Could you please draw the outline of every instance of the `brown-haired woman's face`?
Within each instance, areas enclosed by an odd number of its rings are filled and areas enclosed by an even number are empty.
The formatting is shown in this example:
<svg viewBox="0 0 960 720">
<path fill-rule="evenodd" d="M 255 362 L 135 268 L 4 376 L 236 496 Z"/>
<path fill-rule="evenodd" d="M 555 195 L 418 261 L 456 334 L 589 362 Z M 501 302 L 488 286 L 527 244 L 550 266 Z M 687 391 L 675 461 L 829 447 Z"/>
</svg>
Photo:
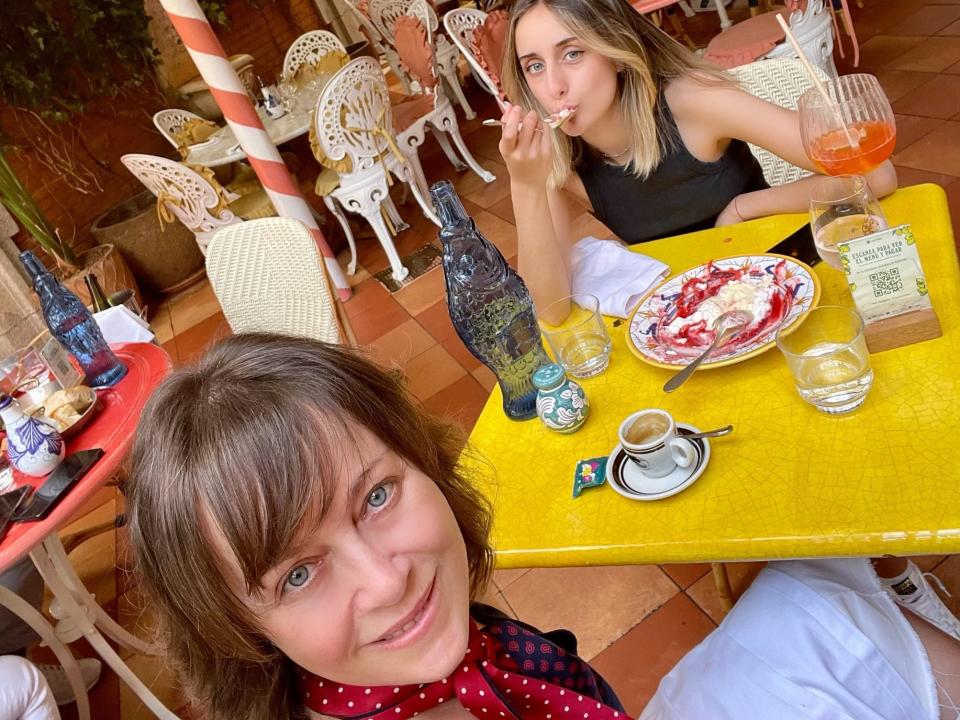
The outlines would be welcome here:
<svg viewBox="0 0 960 720">
<path fill-rule="evenodd" d="M 517 21 L 515 32 L 515 43 L 521 71 L 530 90 L 548 113 L 554 113 L 566 108 L 577 110 L 561 129 L 570 136 L 579 136 L 610 111 L 617 97 L 617 73 L 615 64 L 607 58 L 586 48 L 554 11 L 541 3 L 534 6 Z"/>
<path fill-rule="evenodd" d="M 345 450 L 333 501 L 318 529 L 305 528 L 286 558 L 263 577 L 264 594 L 247 595 L 236 563 L 220 538 L 213 537 L 231 568 L 230 583 L 234 592 L 256 615 L 267 638 L 293 662 L 312 673 L 344 684 L 369 685 L 422 683 L 446 677 L 466 652 L 469 627 L 469 583 L 466 547 L 452 511 L 434 481 L 388 449 L 380 439 L 364 429 L 352 429 L 357 441 Z"/>
</svg>

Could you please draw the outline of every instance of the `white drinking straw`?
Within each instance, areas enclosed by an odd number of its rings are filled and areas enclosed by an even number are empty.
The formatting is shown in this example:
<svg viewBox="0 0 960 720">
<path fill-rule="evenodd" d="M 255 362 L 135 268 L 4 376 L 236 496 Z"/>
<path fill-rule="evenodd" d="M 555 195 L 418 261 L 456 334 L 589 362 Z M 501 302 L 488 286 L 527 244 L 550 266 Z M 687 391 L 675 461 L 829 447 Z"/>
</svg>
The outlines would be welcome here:
<svg viewBox="0 0 960 720">
<path fill-rule="evenodd" d="M 803 51 L 782 15 L 778 11 L 776 19 L 801 61 L 814 85 L 823 97 L 828 106 L 833 108 L 851 148 L 859 148 L 859 142 L 850 131 L 844 119 L 839 106 L 832 98 Z"/>
</svg>

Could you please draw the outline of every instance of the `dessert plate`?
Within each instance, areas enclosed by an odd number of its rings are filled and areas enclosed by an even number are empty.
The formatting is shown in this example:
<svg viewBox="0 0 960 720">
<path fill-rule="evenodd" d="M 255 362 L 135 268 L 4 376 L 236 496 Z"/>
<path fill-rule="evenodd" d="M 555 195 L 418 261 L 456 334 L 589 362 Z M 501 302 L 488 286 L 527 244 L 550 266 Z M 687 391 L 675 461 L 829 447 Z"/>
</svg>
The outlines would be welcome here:
<svg viewBox="0 0 960 720">
<path fill-rule="evenodd" d="M 714 351 L 700 369 L 720 367 L 751 358 L 773 347 L 776 331 L 782 327 L 795 328 L 818 303 L 820 295 L 819 279 L 809 266 L 790 257 L 772 254 L 734 256 L 712 261 L 670 277 L 644 297 L 633 312 L 627 327 L 627 345 L 641 360 L 670 370 L 685 366 L 709 346 L 713 339 L 712 321 L 726 310 L 748 309 L 754 317 L 754 322 L 732 340 Z"/>
</svg>

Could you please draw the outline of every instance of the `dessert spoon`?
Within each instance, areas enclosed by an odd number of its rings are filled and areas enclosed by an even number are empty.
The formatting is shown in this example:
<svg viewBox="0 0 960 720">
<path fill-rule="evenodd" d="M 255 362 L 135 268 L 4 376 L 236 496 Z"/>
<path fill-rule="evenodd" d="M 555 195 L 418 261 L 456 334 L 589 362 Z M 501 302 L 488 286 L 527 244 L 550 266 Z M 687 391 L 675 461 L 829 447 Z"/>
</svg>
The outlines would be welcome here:
<svg viewBox="0 0 960 720">
<path fill-rule="evenodd" d="M 751 312 L 744 310 L 734 310 L 725 312 L 718 316 L 714 322 L 713 327 L 715 334 L 714 340 L 706 350 L 693 361 L 670 378 L 663 387 L 664 392 L 672 392 L 681 386 L 693 373 L 699 366 L 716 348 L 720 347 L 738 334 L 754 320 Z"/>
</svg>

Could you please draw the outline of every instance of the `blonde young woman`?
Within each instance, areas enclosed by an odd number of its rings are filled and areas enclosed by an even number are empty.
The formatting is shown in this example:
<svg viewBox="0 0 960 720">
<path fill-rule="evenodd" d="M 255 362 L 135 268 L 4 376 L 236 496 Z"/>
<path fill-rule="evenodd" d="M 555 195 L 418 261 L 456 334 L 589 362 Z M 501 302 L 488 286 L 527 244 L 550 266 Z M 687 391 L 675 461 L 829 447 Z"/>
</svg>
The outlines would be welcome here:
<svg viewBox="0 0 960 720">
<path fill-rule="evenodd" d="M 714 67 L 703 62 L 659 30 L 623 0 L 518 0 L 511 13 L 503 71 L 507 97 L 519 104 L 506 109 L 500 149 L 509 171 L 520 247 L 519 269 L 540 308 L 570 293 L 570 251 L 579 238 L 571 236 L 567 192 L 589 205 L 596 216 L 625 243 L 639 242 L 785 212 L 802 212 L 808 208 L 810 178 L 774 188 L 766 186 L 760 167 L 747 148 L 747 142 L 763 147 L 798 166 L 814 170 L 802 147 L 797 114 L 749 95 Z M 878 197 L 894 191 L 897 183 L 894 167 L 888 161 L 867 176 Z M 541 118 L 565 110 L 572 113 L 560 129 L 550 131 Z"/>
</svg>

